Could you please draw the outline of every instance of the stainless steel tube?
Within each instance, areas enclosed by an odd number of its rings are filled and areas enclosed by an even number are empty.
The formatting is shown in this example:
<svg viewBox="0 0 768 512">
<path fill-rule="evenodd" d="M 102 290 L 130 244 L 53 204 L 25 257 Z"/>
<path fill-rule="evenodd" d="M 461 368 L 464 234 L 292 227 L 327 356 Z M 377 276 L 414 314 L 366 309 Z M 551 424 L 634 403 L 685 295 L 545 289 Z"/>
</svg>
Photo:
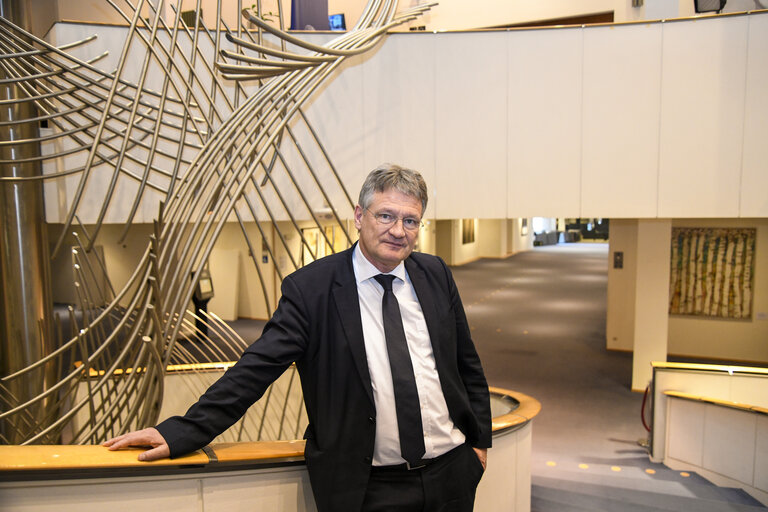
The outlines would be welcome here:
<svg viewBox="0 0 768 512">
<path fill-rule="evenodd" d="M 24 182 L 0 182 L 0 291 L 0 376 L 8 375 L 39 360 L 52 350 L 50 274 L 42 186 L 42 181 L 33 180 Z M 37 121 L 29 121 L 37 116 L 33 104 L 29 101 L 3 104 L 0 111 L 0 141 L 19 141 L 38 138 Z M 0 165 L 0 176 L 39 176 L 42 171 L 40 161 L 14 162 L 32 159 L 40 154 L 39 143 L 0 145 L 0 160 L 11 161 Z M 23 403 L 44 391 L 47 382 L 54 378 L 46 366 L 41 368 L 7 384 L 10 396 L 18 403 Z M 8 443 L 17 443 L 29 437 L 28 429 L 35 423 L 18 418 L 0 423 L 0 434 Z M 21 0 L 2 0 L 0 16 L 29 28 L 28 3 Z M 7 100 L 26 97 L 22 89 L 13 83 L 3 83 L 0 87 L 0 99 Z M 27 420 L 42 417 L 47 404 L 44 400 L 26 414 Z M 9 78 L 5 67 L 0 64 L 0 79 Z"/>
</svg>

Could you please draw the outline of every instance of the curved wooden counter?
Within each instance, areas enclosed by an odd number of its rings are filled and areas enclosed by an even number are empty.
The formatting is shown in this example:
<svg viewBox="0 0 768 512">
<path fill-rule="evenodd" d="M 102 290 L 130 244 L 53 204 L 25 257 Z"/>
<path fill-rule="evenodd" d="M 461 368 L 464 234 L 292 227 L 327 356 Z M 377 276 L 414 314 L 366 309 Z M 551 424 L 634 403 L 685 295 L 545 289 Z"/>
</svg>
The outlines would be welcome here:
<svg viewBox="0 0 768 512">
<path fill-rule="evenodd" d="M 188 466 L 196 467 L 223 464 L 250 465 L 301 462 L 304 457 L 304 440 L 291 441 L 270 441 L 235 443 L 214 443 L 201 450 L 173 459 L 166 459 L 150 462 L 141 462 L 136 458 L 143 449 L 139 448 L 115 451 L 110 451 L 99 445 L 52 445 L 0 446 L 0 479 L 23 479 L 25 472 L 54 472 L 65 469 L 71 477 L 73 471 L 113 468 L 152 468 Z M 493 418 L 493 431 L 495 435 L 521 428 L 534 418 L 542 408 L 539 401 L 527 395 L 506 389 L 491 387 L 490 391 L 493 401 L 507 405 L 510 411 Z"/>
<path fill-rule="evenodd" d="M 541 405 L 539 401 L 534 398 L 522 393 L 495 387 L 490 387 L 489 389 L 492 396 L 500 400 L 508 401 L 507 400 L 513 401 L 517 405 L 507 413 L 499 416 L 495 416 L 492 420 L 492 428 L 495 435 L 502 432 L 522 427 L 534 418 L 541 411 Z"/>
<path fill-rule="evenodd" d="M 111 451 L 102 446 L 52 445 L 0 446 L 0 507 L 5 512 L 31 512 L 54 510 L 61 512 L 81 512 L 84 506 L 95 509 L 107 509 L 113 512 L 133 511 L 151 506 L 152 510 L 197 510 L 203 512 L 230 512 L 246 504 L 249 510 L 280 510 L 286 512 L 316 512 L 303 456 L 304 440 L 266 442 L 214 443 L 184 457 L 142 463 L 136 458 L 142 449 Z M 533 419 L 541 408 L 538 401 L 524 394 L 497 388 L 490 388 L 493 419 L 493 447 L 488 454 L 488 467 L 477 491 L 475 510 L 503 510 L 507 512 L 530 512 L 531 491 L 530 460 Z"/>
<path fill-rule="evenodd" d="M 250 465 L 303 462 L 304 440 L 285 441 L 229 443 L 214 443 L 205 448 L 178 458 L 147 462 L 137 461 L 137 454 L 144 450 L 140 448 L 115 451 L 110 451 L 99 445 L 27 445 L 23 446 L 9 445 L 0 446 L 0 479 L 10 479 L 25 478 L 21 473 L 34 472 L 49 473 L 51 478 L 56 478 L 56 471 L 66 471 L 69 477 L 79 470 L 94 470 L 110 468 L 127 468 L 139 470 L 143 468 L 175 468 L 188 466 L 235 465 Z M 534 418 L 541 409 L 540 403 L 530 396 L 510 390 L 492 387 L 490 391 L 494 401 L 508 407 L 509 411 L 493 418 L 493 431 L 495 435 L 521 428 Z"/>
</svg>

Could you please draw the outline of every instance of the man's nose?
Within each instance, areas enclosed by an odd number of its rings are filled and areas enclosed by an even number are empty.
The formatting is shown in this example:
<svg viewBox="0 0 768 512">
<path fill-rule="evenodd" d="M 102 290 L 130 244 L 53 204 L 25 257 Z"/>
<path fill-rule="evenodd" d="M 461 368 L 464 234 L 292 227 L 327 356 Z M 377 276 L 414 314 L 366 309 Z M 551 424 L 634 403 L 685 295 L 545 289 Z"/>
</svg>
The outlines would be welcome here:
<svg viewBox="0 0 768 512">
<path fill-rule="evenodd" d="M 405 236 L 404 221 L 402 218 L 397 218 L 390 228 L 389 230 L 390 234 L 397 237 L 401 237 Z"/>
</svg>

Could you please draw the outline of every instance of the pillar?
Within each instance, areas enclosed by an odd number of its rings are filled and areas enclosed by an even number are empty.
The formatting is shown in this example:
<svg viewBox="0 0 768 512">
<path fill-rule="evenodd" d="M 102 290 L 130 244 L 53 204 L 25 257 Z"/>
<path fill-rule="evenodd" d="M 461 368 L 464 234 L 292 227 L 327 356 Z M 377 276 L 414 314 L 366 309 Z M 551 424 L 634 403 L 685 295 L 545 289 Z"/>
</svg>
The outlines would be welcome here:
<svg viewBox="0 0 768 512">
<path fill-rule="evenodd" d="M 51 350 L 50 322 L 51 312 L 49 257 L 41 181 L 1 181 L 0 187 L 0 297 L 0 376 L 6 376 L 36 362 Z M 14 84 L 0 84 L 0 141 L 22 141 L 38 138 L 37 122 L 23 122 L 36 116 L 36 111 L 32 102 L 20 101 L 29 96 L 21 87 Z M 17 162 L 0 164 L 0 174 L 4 177 L 27 177 L 38 176 L 43 172 L 40 161 L 23 162 L 40 155 L 39 143 L 21 143 L 0 146 L 0 160 Z M 5 383 L 6 390 L 14 397 L 14 404 L 23 403 L 46 389 L 46 375 L 40 370 Z M 0 15 L 27 30 L 30 26 L 28 8 L 33 4 L 22 0 L 1 0 Z M 30 427 L 22 421 L 12 419 L 0 424 L 0 432 L 8 443 L 15 444 L 25 438 Z M 39 410 L 29 409 L 27 418 L 40 419 Z M 0 78 L 8 78 L 7 69 L 0 67 Z"/>
<path fill-rule="evenodd" d="M 667 219 L 638 220 L 637 229 L 636 280 L 634 312 L 634 342 L 632 388 L 635 392 L 644 390 L 652 376 L 651 361 L 666 361 L 668 344 L 668 311 L 669 293 L 671 221 Z"/>
</svg>

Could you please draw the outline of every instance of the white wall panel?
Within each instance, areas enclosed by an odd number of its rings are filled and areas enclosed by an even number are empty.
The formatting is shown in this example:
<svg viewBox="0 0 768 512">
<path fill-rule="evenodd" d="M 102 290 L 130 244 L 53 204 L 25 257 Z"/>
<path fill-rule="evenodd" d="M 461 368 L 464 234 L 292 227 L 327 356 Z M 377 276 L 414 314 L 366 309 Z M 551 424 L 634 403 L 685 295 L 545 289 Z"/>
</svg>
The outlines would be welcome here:
<svg viewBox="0 0 768 512">
<path fill-rule="evenodd" d="M 663 67 L 662 72 L 659 217 L 738 217 L 739 186 L 741 162 L 746 60 L 747 16 L 711 20 L 705 19 L 664 25 Z"/>
<path fill-rule="evenodd" d="M 768 14 L 759 16 L 749 16 L 748 21 L 749 25 L 744 132 L 743 164 L 741 186 L 741 201 L 740 216 L 745 217 L 768 217 L 768 154 L 768 144 L 766 138 L 768 131 L 768 51 Z"/>
<path fill-rule="evenodd" d="M 2 507 L 3 511 L 27 512 L 53 510 L 60 512 L 77 512 L 88 509 L 93 510 L 108 510 L 112 512 L 134 512 L 138 510 L 167 510 L 201 511 L 204 504 L 199 492 L 200 485 L 196 480 L 185 478 L 164 478 L 158 476 L 151 480 L 134 481 L 114 479 L 94 479 L 50 481 L 44 480 L 32 483 L 19 483 L 15 485 L 3 485 L 0 489 Z"/>
<path fill-rule="evenodd" d="M 768 129 L 768 13 L 656 24 L 478 33 L 394 34 L 373 52 L 348 60 L 309 101 L 307 111 L 353 199 L 367 171 L 386 160 L 417 168 L 424 173 L 433 195 L 427 217 L 451 218 L 472 217 L 487 218 L 545 216 L 666 217 L 764 217 L 768 215 L 768 147 L 763 140 Z M 109 55 L 95 65 L 112 70 L 120 53 L 126 28 L 59 23 L 50 34 L 57 43 L 71 42 L 98 31 L 99 39 L 71 52 L 85 59 L 109 49 Z M 79 176 L 45 184 L 47 221 L 62 221 L 73 198 Z M 335 204 L 346 204 L 346 198 L 300 120 L 293 125 Z M 78 213 L 83 222 L 94 222 L 110 176 L 107 167 L 96 169 Z M 132 203 L 136 182 L 122 177 L 106 222 L 124 222 Z M 135 221 L 148 222 L 155 218 L 160 194 L 147 192 Z M 47 163 L 45 172 L 68 170 L 82 165 L 87 151 Z M 322 208 L 324 200 L 311 184 L 313 178 L 304 170 L 295 177 L 307 187 L 311 208 Z M 308 218 L 302 200 L 289 185 L 282 188 L 298 218 Z M 136 79 L 143 59 L 132 59 L 124 75 Z M 285 147 L 290 166 L 304 167 L 296 150 Z M 280 167 L 274 178 L 284 185 L 290 182 Z M 312 42 L 321 43 L 333 36 L 312 33 Z M 150 73 L 149 85 L 157 90 L 159 73 Z M 277 204 L 274 192 L 265 187 L 271 205 Z M 281 206 L 274 206 L 279 219 L 288 218 Z M 71 148 L 74 143 L 66 140 L 61 149 Z"/>
<path fill-rule="evenodd" d="M 509 39 L 509 117 L 507 142 L 509 168 L 507 217 L 556 216 L 578 216 L 580 209 L 580 190 L 582 71 L 582 45 L 583 31 L 578 29 L 511 32 Z"/>
<path fill-rule="evenodd" d="M 701 466 L 703 457 L 702 452 L 705 432 L 704 422 L 706 407 L 705 403 L 670 398 L 668 403 L 667 452 L 669 457 Z"/>
<path fill-rule="evenodd" d="M 704 431 L 704 441 L 701 448 L 703 453 L 703 467 L 725 476 L 741 482 L 751 483 L 753 478 L 756 443 L 756 426 L 757 414 L 740 410 L 731 409 L 707 403 L 705 412 Z"/>
<path fill-rule="evenodd" d="M 482 33 L 436 34 L 435 124 L 436 128 L 436 190 L 435 205 L 437 218 L 459 218 L 466 217 L 505 218 L 507 166 L 506 135 L 507 115 L 506 111 L 507 85 L 505 42 L 508 34 L 502 32 Z"/>
<path fill-rule="evenodd" d="M 609 26 L 584 30 L 583 143 L 581 195 L 582 199 L 581 217 L 652 217 L 656 215 L 659 132 L 659 111 L 661 68 L 662 24 L 645 24 L 620 27 Z"/>
<path fill-rule="evenodd" d="M 385 42 L 363 65 L 364 80 L 363 101 L 365 112 L 364 169 L 358 182 L 349 186 L 357 192 L 366 172 L 385 162 L 394 163 L 415 169 L 423 174 L 432 198 L 435 196 L 435 38 L 433 34 L 395 34 L 388 37 Z M 434 217 L 434 201 L 429 201 L 425 217 Z"/>
<path fill-rule="evenodd" d="M 239 474 L 224 474 L 205 479 L 201 494 L 205 505 L 204 512 L 244 512 L 250 510 L 279 511 L 313 512 L 317 510 L 312 495 L 308 473 L 294 468 L 276 468 L 260 472 L 259 477 L 255 478 L 253 473 L 247 472 Z"/>
<path fill-rule="evenodd" d="M 753 486 L 764 491 L 768 492 L 768 416 L 763 415 L 757 418 L 757 430 L 755 456 L 755 470 Z"/>
</svg>

